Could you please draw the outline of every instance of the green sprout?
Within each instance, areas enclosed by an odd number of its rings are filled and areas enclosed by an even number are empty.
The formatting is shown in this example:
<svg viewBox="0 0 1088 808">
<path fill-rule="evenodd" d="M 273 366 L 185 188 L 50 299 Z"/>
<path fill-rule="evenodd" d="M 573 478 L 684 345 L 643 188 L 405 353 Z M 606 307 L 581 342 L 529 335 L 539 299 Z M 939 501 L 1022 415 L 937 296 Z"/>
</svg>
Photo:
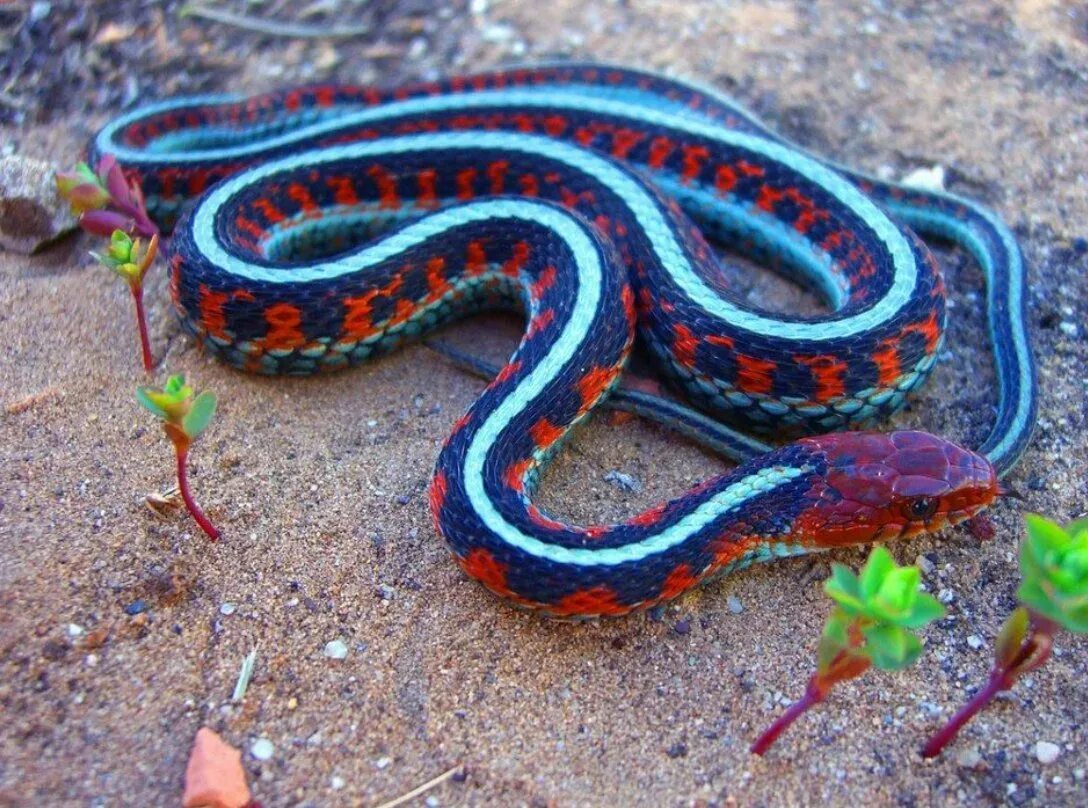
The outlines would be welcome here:
<svg viewBox="0 0 1088 808">
<path fill-rule="evenodd" d="M 826 623 L 817 651 L 817 671 L 810 679 L 803 697 L 796 702 L 765 731 L 750 749 L 753 754 L 763 755 L 777 739 L 799 716 L 824 699 L 835 684 L 859 676 L 871 667 L 886 670 L 898 670 L 913 664 L 922 652 L 922 644 L 912 632 L 943 616 L 946 610 L 934 597 L 920 590 L 920 571 L 915 567 L 898 567 L 885 547 L 875 547 L 859 576 L 841 564 L 832 564 L 832 576 L 824 585 L 825 592 L 836 604 Z"/>
<path fill-rule="evenodd" d="M 995 642 L 995 659 L 988 681 L 922 749 L 923 757 L 936 757 L 956 736 L 960 729 L 999 693 L 1011 689 L 1018 679 L 1043 665 L 1051 654 L 1055 633 L 1061 628 L 1074 633 L 1088 633 L 1088 519 L 1081 519 L 1064 527 L 1037 515 L 1029 514 L 1025 516 L 1027 535 L 1020 552 L 1021 583 L 1017 593 L 1020 606 L 1011 613 L 1004 623 Z"/>
<path fill-rule="evenodd" d="M 150 372 L 153 367 L 146 317 L 143 301 L 143 280 L 148 270 L 154 261 L 158 250 L 158 234 L 153 235 L 145 249 L 140 238 L 133 239 L 125 232 L 119 229 L 113 231 L 107 251 L 103 254 L 91 252 L 93 256 L 102 264 L 113 271 L 127 283 L 133 298 L 141 346 L 142 359 L 145 371 Z"/>
<path fill-rule="evenodd" d="M 153 367 L 143 302 L 143 278 L 156 256 L 158 244 L 158 230 L 149 217 L 139 184 L 128 180 L 114 157 L 108 154 L 99 160 L 96 173 L 87 163 L 79 163 L 73 172 L 57 172 L 55 179 L 58 191 L 68 202 L 82 229 L 91 234 L 110 238 L 110 244 L 105 254 L 92 253 L 98 261 L 114 271 L 128 283 L 135 304 L 144 367 L 149 373 Z M 142 248 L 141 240 L 132 238 L 133 233 L 151 239 L 145 252 Z"/>
<path fill-rule="evenodd" d="M 189 512 L 212 541 L 218 540 L 220 534 L 203 513 L 194 500 L 189 489 L 187 475 L 187 458 L 190 445 L 207 427 L 215 413 L 217 400 L 213 393 L 206 391 L 194 397 L 192 388 L 185 384 L 184 375 L 174 375 L 169 378 L 161 392 L 148 387 L 137 387 L 136 398 L 140 404 L 163 421 L 164 430 L 174 446 L 177 462 L 178 487 Z"/>
</svg>

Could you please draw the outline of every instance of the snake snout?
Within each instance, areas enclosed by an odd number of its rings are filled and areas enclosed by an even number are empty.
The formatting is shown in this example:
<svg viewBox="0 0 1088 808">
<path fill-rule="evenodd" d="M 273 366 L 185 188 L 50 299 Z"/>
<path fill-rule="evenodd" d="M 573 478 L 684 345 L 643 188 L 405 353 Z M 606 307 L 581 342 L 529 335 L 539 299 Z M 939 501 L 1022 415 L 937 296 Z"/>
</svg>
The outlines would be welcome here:
<svg viewBox="0 0 1088 808">
<path fill-rule="evenodd" d="M 899 431 L 887 433 L 839 433 L 806 440 L 820 447 L 827 459 L 826 486 L 817 505 L 806 517 L 815 529 L 818 546 L 831 547 L 910 537 L 939 530 L 974 516 L 1001 495 L 1002 489 L 993 467 L 985 457 L 936 436 L 916 431 Z"/>
</svg>

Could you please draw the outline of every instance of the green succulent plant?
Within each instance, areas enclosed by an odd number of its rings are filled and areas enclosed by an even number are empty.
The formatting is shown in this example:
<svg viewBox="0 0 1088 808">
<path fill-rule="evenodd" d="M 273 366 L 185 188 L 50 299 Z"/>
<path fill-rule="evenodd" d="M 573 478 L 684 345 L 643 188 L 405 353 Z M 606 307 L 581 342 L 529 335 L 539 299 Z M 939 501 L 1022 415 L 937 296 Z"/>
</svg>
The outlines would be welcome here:
<svg viewBox="0 0 1088 808">
<path fill-rule="evenodd" d="M 810 680 L 803 697 L 792 705 L 752 746 L 752 753 L 763 755 L 788 726 L 807 710 L 824 699 L 834 684 L 861 675 L 870 667 L 886 670 L 902 669 L 916 661 L 922 650 L 922 643 L 912 632 L 943 616 L 946 609 L 934 598 L 920 589 L 921 575 L 917 567 L 899 567 L 885 547 L 877 547 L 872 551 L 859 576 L 842 564 L 833 564 L 831 577 L 824 585 L 825 592 L 836 604 L 825 625 L 817 650 L 817 670 Z"/>
<path fill-rule="evenodd" d="M 190 445 L 207 427 L 214 416 L 217 406 L 217 399 L 214 393 L 206 391 L 194 396 L 193 388 L 186 384 L 183 375 L 174 375 L 169 377 L 161 391 L 148 387 L 137 387 L 136 398 L 139 403 L 162 421 L 164 430 L 174 446 L 177 460 L 178 488 L 189 511 L 210 539 L 217 540 L 220 534 L 203 513 L 191 495 L 187 477 L 187 458 Z"/>
<path fill-rule="evenodd" d="M 1038 515 L 1028 513 L 1025 517 L 1027 535 L 1021 547 L 1020 558 L 1021 583 L 1016 594 L 1020 604 L 1005 621 L 995 642 L 994 662 L 988 681 L 922 749 L 923 757 L 935 757 L 955 738 L 961 728 L 980 711 L 1000 692 L 1011 689 L 1019 678 L 1043 665 L 1051 653 L 1056 632 L 1061 628 L 1074 633 L 1088 633 L 1088 519 L 1081 519 L 1063 527 Z"/>
<path fill-rule="evenodd" d="M 100 160 L 96 171 L 85 163 L 79 163 L 73 171 L 55 173 L 55 181 L 59 194 L 68 202 L 82 229 L 90 234 L 110 238 L 109 246 L 104 253 L 92 253 L 96 259 L 126 281 L 134 301 L 144 369 L 150 373 L 153 365 L 143 300 L 143 279 L 156 257 L 158 246 L 158 229 L 149 218 L 139 185 L 127 179 L 114 157 L 106 156 Z M 133 233 L 149 239 L 145 248 L 140 238 L 132 238 Z"/>
<path fill-rule="evenodd" d="M 1055 523 L 1034 514 L 1026 515 L 1027 537 L 1021 548 L 1020 561 L 1022 581 L 1017 593 L 1018 600 L 1026 607 L 1071 632 L 1080 633 L 1088 632 L 1088 520 L 1082 520 L 1063 528 Z"/>
</svg>

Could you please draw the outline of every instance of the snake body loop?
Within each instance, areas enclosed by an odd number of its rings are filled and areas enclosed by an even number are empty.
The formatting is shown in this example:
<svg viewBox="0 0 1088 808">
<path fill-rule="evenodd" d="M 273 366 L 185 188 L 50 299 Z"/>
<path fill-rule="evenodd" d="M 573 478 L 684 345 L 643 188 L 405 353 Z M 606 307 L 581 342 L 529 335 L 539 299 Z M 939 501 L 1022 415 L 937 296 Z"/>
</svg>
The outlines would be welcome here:
<svg viewBox="0 0 1088 808">
<path fill-rule="evenodd" d="M 767 558 L 933 530 L 972 516 L 1001 492 L 995 476 L 1010 469 L 1029 442 L 1037 408 L 1033 364 L 1023 325 L 1023 263 L 1014 238 L 994 215 L 967 200 L 882 183 L 820 161 L 774 136 L 746 110 L 710 91 L 642 72 L 594 65 L 571 65 L 489 73 L 385 91 L 349 86 L 306 87 L 245 99 L 176 99 L 120 117 L 100 131 L 91 151 L 114 155 L 144 189 L 151 213 L 169 227 L 192 198 L 198 201 L 178 221 L 170 253 L 171 290 L 183 322 L 210 350 L 234 365 L 258 372 L 306 374 L 368 361 L 456 316 L 488 307 L 513 307 L 525 313 L 528 327 L 515 354 L 456 426 L 439 457 L 430 495 L 436 525 L 464 569 L 495 592 L 532 608 L 567 616 L 618 614 L 675 596 L 710 575 Z M 621 524 L 580 527 L 557 522 L 531 504 L 537 477 L 568 435 L 615 387 L 637 334 L 660 368 L 704 413 L 774 435 L 806 435 L 865 425 L 896 410 L 930 372 L 944 339 L 945 291 L 939 267 L 907 224 L 922 234 L 956 241 L 987 273 L 989 316 L 1000 388 L 997 422 L 978 455 L 921 432 L 840 433 L 808 437 L 774 450 L 697 412 L 643 394 L 624 393 L 628 407 L 663 420 L 744 462 L 738 468 Z M 775 266 L 818 290 L 833 312 L 815 318 L 756 310 L 731 288 L 712 246 L 715 242 Z"/>
</svg>

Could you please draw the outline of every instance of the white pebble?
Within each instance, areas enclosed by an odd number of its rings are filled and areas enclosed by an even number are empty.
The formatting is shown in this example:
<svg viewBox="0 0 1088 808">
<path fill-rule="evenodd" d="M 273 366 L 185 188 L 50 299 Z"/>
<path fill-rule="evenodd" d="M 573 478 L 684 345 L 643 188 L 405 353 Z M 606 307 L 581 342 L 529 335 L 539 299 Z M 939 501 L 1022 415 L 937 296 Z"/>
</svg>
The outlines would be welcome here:
<svg viewBox="0 0 1088 808">
<path fill-rule="evenodd" d="M 346 782 L 342 777 L 333 775 L 330 781 L 330 785 L 333 790 L 340 790 L 344 788 L 346 784 Z"/>
<path fill-rule="evenodd" d="M 78 624 L 70 623 L 67 627 L 67 632 L 70 637 L 75 637 L 79 636 L 84 633 L 84 628 Z"/>
<path fill-rule="evenodd" d="M 265 761 L 271 759 L 274 754 L 275 750 L 274 744 L 266 738 L 260 738 L 251 744 L 250 751 L 253 757 L 258 760 Z"/>
<path fill-rule="evenodd" d="M 918 168 L 905 175 L 901 181 L 903 185 L 923 191 L 943 191 L 945 186 L 945 169 L 940 164 L 929 168 Z"/>
<path fill-rule="evenodd" d="M 374 766 L 380 770 L 386 768 L 392 763 L 392 759 L 388 757 L 382 757 L 374 761 Z"/>
<path fill-rule="evenodd" d="M 971 649 L 976 650 L 980 648 L 984 645 L 984 641 L 980 637 L 976 635 L 969 635 L 967 638 L 967 643 Z"/>
<path fill-rule="evenodd" d="M 734 596 L 729 596 L 727 599 L 727 605 L 731 613 L 736 614 L 742 613 L 744 609 L 742 602 Z"/>
<path fill-rule="evenodd" d="M 348 648 L 346 644 L 339 640 L 334 640 L 327 643 L 324 648 L 324 655 L 330 659 L 341 660 L 345 659 L 348 654 Z"/>
<path fill-rule="evenodd" d="M 1035 747 L 1035 754 L 1040 763 L 1046 765 L 1054 763 L 1060 755 L 1061 750 L 1059 746 L 1053 743 L 1045 741 L 1038 741 Z"/>
<path fill-rule="evenodd" d="M 235 604 L 228 602 L 224 602 L 219 608 L 220 614 L 227 616 L 232 615 L 236 610 Z"/>
</svg>

